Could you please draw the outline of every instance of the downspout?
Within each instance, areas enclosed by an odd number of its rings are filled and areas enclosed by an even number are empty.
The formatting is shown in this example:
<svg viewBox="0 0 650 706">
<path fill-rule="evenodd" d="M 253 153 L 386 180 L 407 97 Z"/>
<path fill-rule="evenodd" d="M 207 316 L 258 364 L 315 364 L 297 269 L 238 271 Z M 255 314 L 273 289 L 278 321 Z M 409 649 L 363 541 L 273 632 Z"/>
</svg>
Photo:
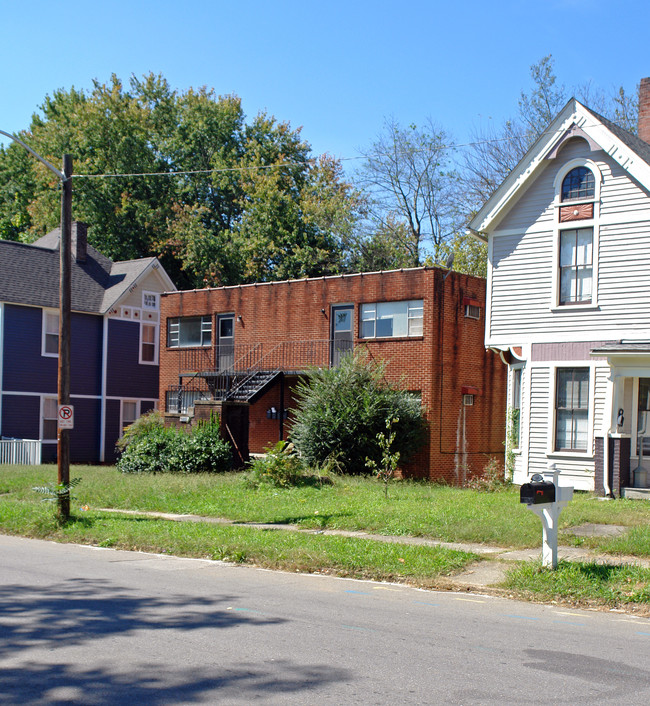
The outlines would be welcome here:
<svg viewBox="0 0 650 706">
<path fill-rule="evenodd" d="M 102 352 L 101 375 L 101 388 L 100 411 L 100 463 L 105 463 L 106 411 L 107 372 L 108 333 L 108 317 L 104 315 L 103 322 Z"/>
<path fill-rule="evenodd" d="M 604 428 L 603 451 L 603 486 L 606 497 L 613 497 L 609 481 L 610 464 L 609 463 L 609 445 L 610 435 L 613 431 L 612 424 L 612 418 L 613 410 L 617 408 L 617 394 L 612 394 L 612 390 L 616 391 L 616 383 L 614 375 L 610 375 L 608 379 L 611 384 L 608 387 L 607 398 L 605 406 L 605 410 L 609 409 L 610 419 L 609 425 Z"/>
</svg>

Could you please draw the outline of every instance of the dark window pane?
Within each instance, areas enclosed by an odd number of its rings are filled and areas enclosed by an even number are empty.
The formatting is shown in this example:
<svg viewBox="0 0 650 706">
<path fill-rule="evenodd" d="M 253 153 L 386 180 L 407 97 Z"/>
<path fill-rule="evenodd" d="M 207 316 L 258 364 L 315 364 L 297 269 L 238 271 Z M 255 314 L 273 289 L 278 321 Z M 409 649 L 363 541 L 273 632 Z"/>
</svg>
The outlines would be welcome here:
<svg viewBox="0 0 650 706">
<path fill-rule="evenodd" d="M 593 173 L 587 167 L 577 167 L 569 172 L 565 177 L 562 183 L 561 200 L 564 201 L 568 200 L 593 198 L 595 194 L 595 181 Z"/>
</svg>

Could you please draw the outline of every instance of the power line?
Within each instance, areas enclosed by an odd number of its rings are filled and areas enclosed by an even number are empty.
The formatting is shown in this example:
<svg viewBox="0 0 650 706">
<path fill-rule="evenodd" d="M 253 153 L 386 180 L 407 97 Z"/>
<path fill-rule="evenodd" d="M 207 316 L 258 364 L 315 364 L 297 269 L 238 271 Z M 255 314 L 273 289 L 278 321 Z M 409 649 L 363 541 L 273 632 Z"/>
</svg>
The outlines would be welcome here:
<svg viewBox="0 0 650 706">
<path fill-rule="evenodd" d="M 232 173 L 237 172 L 241 173 L 284 168 L 289 167 L 305 167 L 310 161 L 314 162 L 314 158 L 301 162 L 288 162 L 266 165 L 253 165 L 194 170 L 158 172 L 114 173 L 94 174 L 73 174 L 72 177 L 76 179 L 95 179 L 149 177 L 176 177 L 203 174 Z M 441 145 L 435 148 L 436 151 L 456 150 L 458 149 L 506 142 L 518 140 L 522 137 L 514 135 L 508 137 L 479 140 L 463 143 L 452 143 L 448 145 Z M 336 158 L 339 162 L 364 160 L 369 158 L 365 155 Z M 408 150 L 408 154 L 413 154 L 430 151 L 422 148 L 422 150 Z M 394 153 L 378 153 L 372 157 L 393 156 Z M 551 133 L 551 131 L 545 131 L 539 134 L 536 139 Z M 590 125 L 586 127 L 593 127 L 596 125 Z"/>
</svg>

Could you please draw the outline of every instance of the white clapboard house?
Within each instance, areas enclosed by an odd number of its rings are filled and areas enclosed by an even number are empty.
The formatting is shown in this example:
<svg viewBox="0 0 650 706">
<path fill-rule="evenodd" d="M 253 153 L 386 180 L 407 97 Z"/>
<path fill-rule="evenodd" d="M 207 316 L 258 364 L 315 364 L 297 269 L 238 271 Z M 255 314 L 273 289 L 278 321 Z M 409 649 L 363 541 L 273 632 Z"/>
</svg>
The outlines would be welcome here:
<svg viewBox="0 0 650 706">
<path fill-rule="evenodd" d="M 638 136 L 625 131 L 572 98 L 470 223 L 470 233 L 488 242 L 488 281 L 485 346 L 498 350 L 509 368 L 507 445 L 511 448 L 515 483 L 524 483 L 532 473 L 545 471 L 553 462 L 561 472 L 561 484 L 609 495 L 633 495 L 628 488 L 650 486 L 650 143 L 650 78 L 641 80 Z"/>
</svg>

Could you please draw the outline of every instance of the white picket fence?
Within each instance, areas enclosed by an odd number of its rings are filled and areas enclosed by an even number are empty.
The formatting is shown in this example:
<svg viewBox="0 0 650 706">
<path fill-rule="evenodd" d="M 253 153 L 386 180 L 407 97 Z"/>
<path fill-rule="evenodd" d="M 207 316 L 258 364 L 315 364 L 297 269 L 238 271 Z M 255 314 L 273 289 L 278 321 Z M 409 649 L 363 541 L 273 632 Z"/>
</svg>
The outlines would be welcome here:
<svg viewBox="0 0 650 706">
<path fill-rule="evenodd" d="M 41 443 L 39 440 L 19 439 L 12 439 L 2 438 L 0 441 L 0 464 L 31 465 L 37 465 L 41 463 Z"/>
</svg>

